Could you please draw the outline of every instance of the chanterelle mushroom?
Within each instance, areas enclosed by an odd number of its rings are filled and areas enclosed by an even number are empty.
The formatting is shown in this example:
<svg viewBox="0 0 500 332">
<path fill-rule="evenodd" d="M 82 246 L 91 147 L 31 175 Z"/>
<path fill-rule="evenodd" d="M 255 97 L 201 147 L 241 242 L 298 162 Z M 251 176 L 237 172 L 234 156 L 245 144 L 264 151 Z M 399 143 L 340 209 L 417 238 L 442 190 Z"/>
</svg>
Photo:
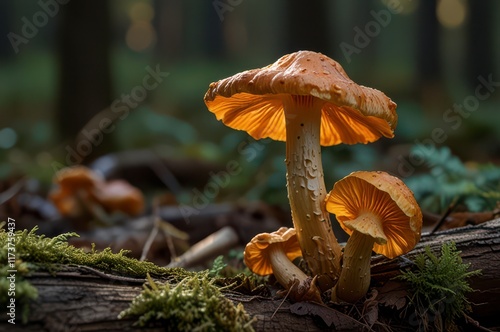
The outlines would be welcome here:
<svg viewBox="0 0 500 332">
<path fill-rule="evenodd" d="M 50 192 L 49 197 L 63 216 L 69 216 L 74 217 L 79 216 L 87 212 L 93 212 L 93 205 L 99 205 L 108 213 L 120 211 L 129 215 L 138 215 L 144 210 L 144 198 L 141 191 L 123 180 L 114 180 L 106 182 L 104 178 L 85 166 L 73 166 L 61 170 L 54 176 L 54 182 L 58 185 Z"/>
<path fill-rule="evenodd" d="M 49 194 L 49 199 L 51 199 L 56 207 L 63 216 L 78 216 L 86 212 L 85 202 L 93 200 L 91 192 L 98 184 L 104 181 L 102 177 L 93 172 L 88 168 L 84 166 L 65 167 L 55 174 L 54 181 L 57 185 Z"/>
<path fill-rule="evenodd" d="M 344 230 L 351 235 L 344 249 L 343 264 L 342 271 L 338 282 L 332 292 L 333 301 L 340 300 L 354 303 L 363 297 L 369 288 L 370 280 L 370 259 L 372 250 L 391 259 L 404 254 L 413 249 L 421 237 L 422 213 L 410 189 L 399 179 L 384 172 L 374 172 L 358 171 L 350 174 L 336 183 L 326 199 L 326 209 L 335 215 Z"/>
<path fill-rule="evenodd" d="M 309 301 L 322 302 L 320 292 L 315 285 L 314 279 L 309 278 L 305 273 L 292 263 L 294 259 L 301 256 L 301 250 L 298 243 L 295 230 L 292 228 L 283 227 L 272 233 L 262 233 L 255 236 L 246 246 L 244 254 L 244 262 L 251 271 L 262 276 L 273 274 L 281 285 L 290 291 L 288 296 L 294 301 Z"/>
<path fill-rule="evenodd" d="M 351 80 L 337 62 L 319 53 L 307 51 L 300 51 L 282 57 L 274 63 L 264 68 L 249 70 L 211 84 L 204 98 L 207 107 L 218 119 L 231 128 L 247 131 L 254 139 L 269 138 L 286 142 L 287 185 L 293 220 L 304 258 L 313 274 L 318 275 L 320 287 L 324 290 L 332 286 L 340 271 L 340 247 L 332 230 L 329 217 L 324 208 L 325 188 L 321 158 L 321 145 L 349 144 L 373 142 L 382 136 L 392 137 L 397 122 L 396 105 L 380 91 L 358 85 Z"/>
</svg>

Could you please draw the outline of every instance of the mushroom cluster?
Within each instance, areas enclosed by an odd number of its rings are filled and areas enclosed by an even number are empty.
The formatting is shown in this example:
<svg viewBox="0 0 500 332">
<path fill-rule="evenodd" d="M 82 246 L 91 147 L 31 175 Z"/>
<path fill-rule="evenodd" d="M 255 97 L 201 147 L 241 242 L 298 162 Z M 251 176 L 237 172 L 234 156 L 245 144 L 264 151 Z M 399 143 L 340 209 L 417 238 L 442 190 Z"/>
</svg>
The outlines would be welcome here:
<svg viewBox="0 0 500 332">
<path fill-rule="evenodd" d="M 49 194 L 49 198 L 63 216 L 70 217 L 75 217 L 89 214 L 96 215 L 96 209 L 101 209 L 108 213 L 113 213 L 118 211 L 133 216 L 140 214 L 144 208 L 144 198 L 140 190 L 134 187 L 124 180 L 115 180 L 107 181 L 101 176 L 84 166 L 75 166 L 61 169 L 54 177 L 54 182 L 56 186 Z"/>
<path fill-rule="evenodd" d="M 248 70 L 211 84 L 204 97 L 205 105 L 218 119 L 231 128 L 247 131 L 254 139 L 269 138 L 286 142 L 286 182 L 294 229 L 299 245 L 293 253 L 281 252 L 284 245 L 276 246 L 276 237 L 290 234 L 291 230 L 285 231 L 280 230 L 275 234 L 259 234 L 248 244 L 244 255 L 246 264 L 257 274 L 275 274 L 279 282 L 289 290 L 296 301 L 304 298 L 293 292 L 292 284 L 306 284 L 306 275 L 290 261 L 301 253 L 321 292 L 335 286 L 333 298 L 340 298 L 345 301 L 355 302 L 365 294 L 369 285 L 369 263 L 372 249 L 390 257 L 407 251 L 418 241 L 420 234 L 418 222 L 420 211 L 411 193 L 402 183 L 379 173 L 366 172 L 367 184 L 376 179 L 377 192 L 367 185 L 358 189 L 363 199 L 369 199 L 372 205 L 383 210 L 369 210 L 362 204 L 357 216 L 337 214 L 339 206 L 348 205 L 350 199 L 356 200 L 357 189 L 348 188 L 342 199 L 336 199 L 336 189 L 327 196 L 321 158 L 321 146 L 375 142 L 382 136 L 392 138 L 397 123 L 396 104 L 381 91 L 358 85 L 349 78 L 339 63 L 319 53 L 308 51 L 299 51 L 282 57 L 274 63 L 263 68 Z M 352 235 L 344 251 L 343 267 L 340 266 L 342 250 L 332 229 L 329 212 L 336 214 L 342 227 Z M 411 219 L 408 234 L 414 234 L 410 240 L 399 238 L 402 229 L 393 230 L 386 225 L 394 224 L 394 216 L 407 216 Z M 385 215 L 392 210 L 381 205 L 388 204 L 386 196 L 393 197 L 396 202 L 404 205 L 398 213 Z M 351 174 L 351 178 L 342 180 L 336 188 L 342 188 L 353 179 L 365 179 Z M 263 271 L 261 259 L 257 262 L 255 257 L 263 255 L 271 261 Z M 386 180 L 397 188 L 390 189 L 381 183 Z M 310 295 L 314 293 L 315 282 L 309 282 Z M 394 198 L 397 194 L 392 195 L 392 190 L 406 198 Z M 366 228 L 373 228 L 373 233 L 365 234 Z M 273 254 L 261 253 L 264 247 Z M 396 243 L 390 242 L 395 235 Z M 287 276 L 283 274 L 285 264 Z"/>
<path fill-rule="evenodd" d="M 209 110 L 215 114 L 216 118 L 231 128 L 247 131 L 254 139 L 269 138 L 286 142 L 287 187 L 293 222 L 304 259 L 312 273 L 317 275 L 321 290 L 332 288 L 340 272 L 341 249 L 332 230 L 330 218 L 323 205 L 326 194 L 321 157 L 321 145 L 351 144 L 373 142 L 382 136 L 392 137 L 397 122 L 396 105 L 380 91 L 358 85 L 352 81 L 338 63 L 322 54 L 309 51 L 299 51 L 282 57 L 267 67 L 249 70 L 211 84 L 203 99 Z"/>
</svg>

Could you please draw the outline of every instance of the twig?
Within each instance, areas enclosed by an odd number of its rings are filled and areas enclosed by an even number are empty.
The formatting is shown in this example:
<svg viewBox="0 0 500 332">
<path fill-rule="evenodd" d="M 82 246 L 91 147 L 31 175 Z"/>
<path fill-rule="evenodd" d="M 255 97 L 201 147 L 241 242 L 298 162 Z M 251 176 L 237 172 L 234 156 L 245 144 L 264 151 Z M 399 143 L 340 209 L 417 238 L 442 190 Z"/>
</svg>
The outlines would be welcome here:
<svg viewBox="0 0 500 332">
<path fill-rule="evenodd" d="M 295 281 L 297 282 L 294 282 L 281 302 L 274 312 L 273 313 L 270 319 L 271 320 L 272 320 L 277 312 L 282 306 L 285 301 L 294 287 L 298 286 L 298 280 Z"/>
<path fill-rule="evenodd" d="M 433 228 L 430 232 L 431 235 L 435 233 L 442 225 L 446 219 L 456 206 L 460 198 L 459 196 L 456 196 L 450 204 L 447 209 L 441 217 L 438 222 Z"/>
<path fill-rule="evenodd" d="M 150 167 L 156 175 L 169 190 L 173 193 L 176 198 L 179 198 L 182 193 L 182 187 L 175 176 L 165 164 L 161 160 L 157 155 L 155 155 L 156 161 L 151 164 Z"/>
<path fill-rule="evenodd" d="M 144 261 L 145 260 L 153 242 L 156 237 L 158 233 L 159 222 L 159 218 L 154 215 L 150 217 L 153 218 L 154 222 L 153 223 L 153 227 L 143 247 L 142 253 L 141 254 L 140 261 Z"/>
<path fill-rule="evenodd" d="M 80 269 L 86 270 L 100 277 L 112 280 L 127 282 L 136 283 L 143 283 L 147 280 L 144 278 L 137 278 L 127 277 L 111 274 L 105 273 L 99 270 L 87 266 L 79 265 L 75 265 Z"/>
<path fill-rule="evenodd" d="M 168 266 L 169 267 L 180 267 L 187 268 L 204 262 L 210 258 L 225 252 L 238 244 L 239 240 L 237 232 L 231 226 L 226 226 L 195 244 L 191 248 L 176 259 L 172 259 Z"/>
<path fill-rule="evenodd" d="M 26 181 L 26 177 L 23 177 L 16 182 L 10 187 L 6 190 L 1 193 L 0 194 L 0 205 L 4 204 L 17 194 L 23 187 Z"/>
</svg>

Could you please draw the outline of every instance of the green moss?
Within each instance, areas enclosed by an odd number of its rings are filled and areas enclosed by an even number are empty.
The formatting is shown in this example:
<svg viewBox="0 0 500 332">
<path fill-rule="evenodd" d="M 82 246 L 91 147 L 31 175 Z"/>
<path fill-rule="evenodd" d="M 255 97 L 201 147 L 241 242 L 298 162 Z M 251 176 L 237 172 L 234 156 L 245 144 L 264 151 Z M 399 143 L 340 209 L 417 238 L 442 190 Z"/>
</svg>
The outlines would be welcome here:
<svg viewBox="0 0 500 332">
<path fill-rule="evenodd" d="M 144 326 L 154 321 L 159 321 L 164 324 L 166 331 L 253 331 L 250 318 L 246 313 L 241 303 L 235 305 L 221 294 L 220 290 L 208 276 L 208 271 L 195 276 L 187 277 L 176 285 L 165 284 L 157 285 L 148 275 L 149 285 L 144 286 L 143 292 L 134 299 L 129 309 L 120 313 L 119 318 L 132 317 L 138 317 L 137 325 Z"/>
<path fill-rule="evenodd" d="M 469 271 L 470 264 L 463 263 L 460 255 L 460 251 L 456 249 L 455 242 L 442 244 L 440 258 L 430 251 L 429 247 L 425 247 L 425 253 L 419 254 L 414 261 L 415 265 L 413 269 L 402 272 L 398 279 L 408 282 L 410 287 L 410 302 L 415 311 L 409 315 L 411 325 L 417 325 L 425 330 L 429 329 L 432 323 L 439 330 L 443 324 L 447 327 L 452 326 L 454 321 L 471 308 L 465 294 L 472 291 L 467 279 L 473 276 L 480 274 L 480 270 Z"/>
<path fill-rule="evenodd" d="M 23 321 L 27 322 L 29 303 L 37 298 L 37 291 L 26 278 L 32 270 L 44 270 L 53 272 L 65 265 L 77 265 L 90 267 L 106 273 L 138 278 L 148 277 L 150 283 L 134 301 L 129 309 L 121 313 L 119 317 L 132 316 L 140 316 L 138 324 L 143 325 L 154 320 L 167 321 L 166 328 L 175 331 L 252 331 L 249 318 L 241 304 L 236 306 L 219 292 L 224 287 L 216 286 L 216 282 L 220 282 L 220 278 L 215 279 L 219 274 L 225 265 L 221 257 L 215 260 L 212 270 L 199 273 L 190 272 L 180 268 L 162 268 L 150 262 L 139 261 L 126 256 L 128 251 L 122 250 L 115 254 L 108 248 L 99 252 L 93 247 L 89 253 L 68 244 L 68 238 L 79 236 L 75 233 L 67 233 L 51 238 L 36 234 L 37 229 L 8 232 L 4 229 L 5 224 L 0 224 L 0 262 L 8 262 L 9 245 L 14 233 L 15 267 L 6 265 L 0 268 L 0 306 L 4 309 L 10 300 L 8 293 L 10 283 L 7 278 L 9 269 L 17 269 L 15 285 L 16 308 L 21 307 Z M 173 284 L 156 285 L 149 275 L 166 279 Z M 231 288 L 235 287 L 234 283 L 226 287 Z"/>
<path fill-rule="evenodd" d="M 67 239 L 71 237 L 78 237 L 77 233 L 65 233 L 52 238 L 48 238 L 43 235 L 36 234 L 37 226 L 31 230 L 16 231 L 15 238 L 16 259 L 30 263 L 30 268 L 47 270 L 52 272 L 56 271 L 59 265 L 63 264 L 88 266 L 104 272 L 116 274 L 122 276 L 144 278 L 147 273 L 158 277 L 165 276 L 175 276 L 179 281 L 183 278 L 194 274 L 183 269 L 175 268 L 166 268 L 160 267 L 151 262 L 141 261 L 127 256 L 128 251 L 122 250 L 117 253 L 113 253 L 109 247 L 100 252 L 94 248 L 89 252 L 68 244 Z M 0 261 L 7 261 L 7 240 L 8 236 L 5 229 L 0 229 Z"/>
<path fill-rule="evenodd" d="M 28 319 L 29 309 L 29 305 L 32 300 L 36 300 L 38 296 L 38 292 L 36 288 L 29 283 L 24 277 L 28 272 L 28 268 L 26 263 L 16 260 L 13 267 L 11 267 L 7 264 L 0 268 L 0 300 L 1 312 L 5 312 L 6 307 L 10 304 L 11 298 L 15 299 L 16 312 L 19 307 L 19 311 L 22 323 L 26 323 Z M 15 285 L 14 290 L 11 286 L 11 279 L 9 279 L 12 275 L 11 270 L 18 271 L 14 274 L 15 278 Z M 4 252 L 4 248 L 3 244 L 0 253 Z M 4 263 L 6 260 L 2 260 Z"/>
<path fill-rule="evenodd" d="M 15 289 L 16 311 L 20 312 L 23 322 L 27 321 L 30 301 L 37 299 L 38 294 L 36 288 L 32 286 L 26 278 L 31 271 L 41 270 L 55 272 L 63 265 L 78 265 L 90 267 L 106 273 L 138 278 L 145 278 L 148 273 L 154 276 L 167 278 L 177 282 L 187 277 L 196 275 L 196 273 L 177 268 L 162 268 L 150 262 L 139 261 L 126 256 L 127 251 L 123 250 L 118 253 L 114 253 L 108 248 L 102 251 L 98 251 L 93 248 L 90 253 L 70 245 L 66 242 L 69 237 L 77 237 L 77 233 L 67 233 L 51 238 L 36 234 L 37 228 L 13 232 L 6 232 L 5 223 L 0 223 L 0 261 L 2 265 L 0 271 L 0 311 L 4 312 L 12 297 L 8 290 L 13 288 L 8 277 L 15 274 Z M 12 238 L 14 234 L 14 246 L 12 246 Z M 15 254 L 15 262 L 11 259 Z M 9 272 L 14 269 L 15 273 Z M 9 263 L 4 265 L 4 261 Z M 11 261 L 14 265 L 10 266 Z"/>
</svg>

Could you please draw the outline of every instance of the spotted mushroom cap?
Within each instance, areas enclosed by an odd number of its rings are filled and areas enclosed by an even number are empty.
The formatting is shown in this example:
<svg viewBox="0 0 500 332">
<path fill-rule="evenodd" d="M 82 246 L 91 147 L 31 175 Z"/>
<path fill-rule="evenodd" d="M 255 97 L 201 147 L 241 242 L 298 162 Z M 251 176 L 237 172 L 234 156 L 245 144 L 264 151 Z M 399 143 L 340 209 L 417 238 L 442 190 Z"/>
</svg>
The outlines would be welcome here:
<svg viewBox="0 0 500 332">
<path fill-rule="evenodd" d="M 246 246 L 244 253 L 244 261 L 248 268 L 254 273 L 263 276 L 273 274 L 273 270 L 269 259 L 267 250 L 271 245 L 275 246 L 277 245 L 282 247 L 288 258 L 292 261 L 298 257 L 303 256 L 297 239 L 295 228 L 280 227 L 277 231 L 270 233 L 262 233 L 255 236 Z"/>
<path fill-rule="evenodd" d="M 272 64 L 262 68 L 245 71 L 211 84 L 205 95 L 204 100 L 209 110 L 215 114 L 217 119 L 232 128 L 247 131 L 254 139 L 269 138 L 282 141 L 286 141 L 285 120 L 283 105 L 287 98 L 294 96 L 311 96 L 323 100 L 320 143 L 324 146 L 334 145 L 342 143 L 349 144 L 374 142 L 382 136 L 392 138 L 397 123 L 396 104 L 381 91 L 359 85 L 349 78 L 339 63 L 320 53 L 309 51 L 299 51 L 283 56 Z"/>
<path fill-rule="evenodd" d="M 371 236 L 375 238 L 374 251 L 389 258 L 393 258 L 406 253 L 414 248 L 421 236 L 422 218 L 421 210 L 410 189 L 398 178 L 383 172 L 375 172 L 359 171 L 350 174 L 337 182 L 326 198 L 326 207 L 327 211 L 334 214 L 342 227 L 349 235 L 355 230 Z M 378 217 L 383 225 L 372 225 L 373 220 L 361 220 L 357 218 L 365 212 L 369 212 Z"/>
</svg>

